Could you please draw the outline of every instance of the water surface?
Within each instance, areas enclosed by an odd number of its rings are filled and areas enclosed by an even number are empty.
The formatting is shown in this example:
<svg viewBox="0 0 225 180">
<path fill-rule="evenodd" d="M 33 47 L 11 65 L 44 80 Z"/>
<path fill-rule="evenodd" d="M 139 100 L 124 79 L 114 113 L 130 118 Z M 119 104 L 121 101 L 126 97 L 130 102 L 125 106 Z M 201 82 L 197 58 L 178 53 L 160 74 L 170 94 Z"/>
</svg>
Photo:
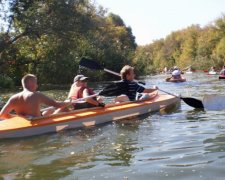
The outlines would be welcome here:
<svg viewBox="0 0 225 180">
<path fill-rule="evenodd" d="M 2 179 L 77 179 L 81 180 L 94 179 L 140 179 L 204 179 L 224 179 L 225 173 L 224 169 L 225 165 L 225 111 L 202 111 L 196 110 L 182 102 L 180 107 L 166 114 L 154 113 L 130 120 L 126 120 L 83 129 L 69 130 L 63 132 L 32 137 L 0 141 L 0 174 Z M 208 76 L 205 74 L 186 74 L 187 82 L 181 83 L 173 83 L 165 82 L 166 75 L 149 76 L 144 78 L 148 86 L 156 85 L 162 89 L 175 94 L 202 99 L 205 94 L 224 94 L 225 81 L 218 80 L 218 76 Z M 67 90 L 44 91 L 45 93 L 55 98 L 62 99 L 66 97 Z M 8 97 L 8 94 L 1 94 L 1 97 Z M 98 88 L 102 89 L 99 84 Z"/>
</svg>

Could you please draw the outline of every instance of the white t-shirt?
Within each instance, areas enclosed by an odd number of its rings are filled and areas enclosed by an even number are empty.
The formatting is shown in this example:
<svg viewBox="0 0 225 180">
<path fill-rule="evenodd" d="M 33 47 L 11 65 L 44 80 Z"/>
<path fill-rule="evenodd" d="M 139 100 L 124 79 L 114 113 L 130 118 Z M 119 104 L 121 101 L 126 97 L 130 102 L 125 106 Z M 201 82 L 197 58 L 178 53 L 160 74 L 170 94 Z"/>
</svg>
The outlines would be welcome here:
<svg viewBox="0 0 225 180">
<path fill-rule="evenodd" d="M 174 70 L 172 73 L 173 76 L 177 76 L 181 74 L 180 70 Z"/>
</svg>

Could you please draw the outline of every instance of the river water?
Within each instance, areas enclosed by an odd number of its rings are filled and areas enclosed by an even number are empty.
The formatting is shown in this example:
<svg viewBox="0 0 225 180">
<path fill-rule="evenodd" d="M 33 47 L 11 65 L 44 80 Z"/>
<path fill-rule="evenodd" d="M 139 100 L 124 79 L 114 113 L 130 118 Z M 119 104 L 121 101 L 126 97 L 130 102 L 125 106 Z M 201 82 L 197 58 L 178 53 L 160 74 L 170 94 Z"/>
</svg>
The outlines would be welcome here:
<svg viewBox="0 0 225 180">
<path fill-rule="evenodd" d="M 77 180 L 102 179 L 134 179 L 169 179 L 173 180 L 178 179 L 224 179 L 225 175 L 224 169 L 225 165 L 225 111 L 205 111 L 195 110 L 181 101 L 181 106 L 166 114 L 154 113 L 130 120 L 125 120 L 106 124 L 90 128 L 71 130 L 53 134 L 49 134 L 27 138 L 23 138 L 0 141 L 0 175 L 2 179 L 73 179 Z M 166 75 L 151 76 L 142 78 L 146 81 L 147 86 L 157 85 L 160 88 L 169 92 L 186 96 L 202 99 L 205 94 L 224 94 L 225 81 L 218 80 L 218 76 L 211 76 L 201 73 L 194 73 L 185 76 L 188 82 L 180 83 L 173 83 L 165 82 Z M 51 96 L 65 98 L 66 90 L 45 91 L 45 93 Z M 1 94 L 2 98 L 8 95 L 6 94 Z"/>
</svg>

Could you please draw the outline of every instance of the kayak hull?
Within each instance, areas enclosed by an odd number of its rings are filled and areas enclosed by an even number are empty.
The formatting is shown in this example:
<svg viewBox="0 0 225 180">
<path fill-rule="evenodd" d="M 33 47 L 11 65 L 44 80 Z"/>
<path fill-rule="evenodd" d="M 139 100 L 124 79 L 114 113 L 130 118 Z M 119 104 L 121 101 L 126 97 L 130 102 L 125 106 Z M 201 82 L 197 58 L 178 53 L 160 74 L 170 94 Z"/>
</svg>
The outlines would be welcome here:
<svg viewBox="0 0 225 180">
<path fill-rule="evenodd" d="M 210 71 L 209 70 L 208 75 L 217 75 L 219 74 L 215 71 Z"/>
<path fill-rule="evenodd" d="M 219 75 L 219 79 L 225 79 L 225 75 Z"/>
<path fill-rule="evenodd" d="M 12 138 L 25 137 L 43 134 L 48 133 L 57 132 L 68 129 L 81 128 L 105 123 L 133 117 L 156 111 L 159 111 L 163 109 L 166 109 L 172 106 L 177 106 L 180 102 L 180 98 L 174 97 L 170 95 L 157 95 L 152 99 L 143 101 L 139 101 L 123 103 L 103 108 L 94 108 L 81 110 L 58 114 L 46 117 L 36 118 L 32 120 L 27 119 L 23 117 L 16 116 L 12 118 L 3 120 L 0 121 L 0 139 L 7 138 Z"/>
<path fill-rule="evenodd" d="M 172 82 L 176 83 L 181 82 L 186 82 L 186 79 L 184 78 L 177 79 L 173 79 L 169 77 L 170 78 L 166 78 L 166 82 Z"/>
<path fill-rule="evenodd" d="M 184 73 L 188 74 L 192 74 L 194 72 L 190 71 L 187 71 Z"/>
</svg>

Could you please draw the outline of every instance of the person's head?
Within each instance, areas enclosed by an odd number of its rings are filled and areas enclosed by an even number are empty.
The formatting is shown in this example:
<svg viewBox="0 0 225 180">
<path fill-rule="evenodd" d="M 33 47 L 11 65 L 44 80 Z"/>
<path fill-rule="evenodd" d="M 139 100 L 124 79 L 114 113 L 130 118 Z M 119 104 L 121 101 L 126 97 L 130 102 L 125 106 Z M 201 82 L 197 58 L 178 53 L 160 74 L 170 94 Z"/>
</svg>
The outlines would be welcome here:
<svg viewBox="0 0 225 180">
<path fill-rule="evenodd" d="M 178 70 L 175 70 L 172 72 L 172 76 L 178 76 L 182 73 Z"/>
<path fill-rule="evenodd" d="M 37 87 L 38 87 L 37 83 L 37 79 L 35 75 L 31 74 L 28 74 L 24 76 L 21 81 L 23 89 L 27 89 L 31 91 L 36 91 Z"/>
<path fill-rule="evenodd" d="M 75 82 L 77 86 L 85 86 L 86 88 L 87 84 L 87 79 L 89 78 L 83 75 L 78 75 L 74 77 L 74 84 Z"/>
<path fill-rule="evenodd" d="M 126 65 L 121 69 L 120 73 L 121 77 L 121 79 L 125 80 L 129 80 L 130 81 L 134 80 L 135 75 L 134 72 L 134 68 L 128 65 Z"/>
</svg>

